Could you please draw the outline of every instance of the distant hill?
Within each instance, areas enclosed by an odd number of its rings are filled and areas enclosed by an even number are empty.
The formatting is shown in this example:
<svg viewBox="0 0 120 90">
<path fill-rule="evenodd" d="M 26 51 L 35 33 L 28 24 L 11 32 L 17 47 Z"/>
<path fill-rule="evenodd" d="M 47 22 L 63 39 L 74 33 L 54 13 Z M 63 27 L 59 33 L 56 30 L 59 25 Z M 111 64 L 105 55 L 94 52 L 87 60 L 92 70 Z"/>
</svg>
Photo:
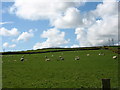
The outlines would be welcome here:
<svg viewBox="0 0 120 90">
<path fill-rule="evenodd" d="M 72 51 L 85 50 L 95 50 L 106 49 L 111 50 L 116 53 L 119 53 L 120 55 L 120 46 L 98 46 L 94 47 L 86 47 L 72 48 L 62 48 L 58 47 L 54 48 L 56 47 L 52 48 L 46 48 L 34 50 L 20 51 L 16 51 L 12 52 L 8 51 L 10 52 L 0 52 L 0 54 L 4 55 L 15 54 L 30 54 L 43 53 L 54 52 L 67 51 Z"/>
</svg>

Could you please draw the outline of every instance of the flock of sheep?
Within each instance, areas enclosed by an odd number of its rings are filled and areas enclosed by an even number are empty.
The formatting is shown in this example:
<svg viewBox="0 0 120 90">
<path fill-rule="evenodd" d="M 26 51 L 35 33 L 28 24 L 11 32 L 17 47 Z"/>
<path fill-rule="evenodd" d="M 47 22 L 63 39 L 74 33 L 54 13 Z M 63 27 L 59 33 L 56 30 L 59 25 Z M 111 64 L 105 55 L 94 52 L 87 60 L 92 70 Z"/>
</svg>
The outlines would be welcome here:
<svg viewBox="0 0 120 90">
<path fill-rule="evenodd" d="M 50 57 L 49 59 L 46 55 L 45 57 L 45 61 L 50 61 Z M 65 59 L 61 56 L 60 55 L 58 60 L 63 60 Z M 54 56 L 53 54 L 52 57 Z"/>
<path fill-rule="evenodd" d="M 50 58 L 49 59 L 46 55 L 45 57 L 45 61 L 51 61 Z M 80 57 L 79 56 L 75 56 L 75 59 L 73 60 L 80 60 Z M 60 55 L 58 60 L 64 60 L 64 57 L 61 56 Z M 102 53 L 97 54 L 100 56 L 104 56 L 106 54 Z M 114 56 L 111 58 L 116 59 L 117 59 L 117 56 Z M 88 56 L 90 56 L 90 54 L 85 55 Z M 53 54 L 52 57 L 54 56 Z"/>
<path fill-rule="evenodd" d="M 60 56 L 59 56 L 57 60 L 58 61 L 63 61 L 64 59 L 64 57 Z M 45 57 L 45 61 L 51 61 L 51 59 L 46 56 Z M 79 56 L 75 56 L 75 59 L 73 60 L 80 60 L 80 57 Z M 97 54 L 100 56 L 104 56 L 106 54 L 102 53 Z M 20 59 L 20 61 L 24 61 L 24 57 L 23 55 Z M 117 56 L 114 56 L 111 58 L 116 59 L 117 59 Z M 86 56 L 90 56 L 90 54 L 86 54 Z M 54 55 L 50 55 L 53 57 L 54 57 Z M 62 54 L 63 56 L 63 53 Z"/>
<path fill-rule="evenodd" d="M 63 61 L 64 59 L 64 57 L 60 56 L 59 56 L 57 60 L 58 61 Z M 26 60 L 24 57 L 24 54 L 20 59 L 21 63 L 22 62 Z M 51 59 L 46 56 L 45 57 L 45 61 L 51 61 Z M 79 56 L 75 56 L 74 60 L 80 60 L 80 57 Z M 104 56 L 106 54 L 102 53 L 97 54 L 100 56 Z M 118 57 L 116 55 L 111 58 L 116 59 L 118 58 Z M 90 56 L 90 54 L 86 54 L 86 56 Z M 51 56 L 52 57 L 54 57 L 53 53 Z M 62 55 L 64 54 L 62 53 L 61 53 Z M 15 59 L 14 61 L 16 61 Z"/>
</svg>

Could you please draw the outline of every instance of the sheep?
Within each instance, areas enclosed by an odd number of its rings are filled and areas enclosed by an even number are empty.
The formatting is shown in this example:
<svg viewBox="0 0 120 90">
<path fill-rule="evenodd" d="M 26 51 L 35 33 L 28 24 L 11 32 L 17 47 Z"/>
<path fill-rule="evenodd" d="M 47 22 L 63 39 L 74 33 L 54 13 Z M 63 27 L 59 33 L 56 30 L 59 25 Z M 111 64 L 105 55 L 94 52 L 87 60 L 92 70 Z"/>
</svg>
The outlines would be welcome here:
<svg viewBox="0 0 120 90">
<path fill-rule="evenodd" d="M 100 56 L 100 55 L 104 56 L 106 54 L 102 53 L 97 54 Z"/>
<path fill-rule="evenodd" d="M 63 56 L 62 58 L 61 56 L 60 60 L 64 60 Z"/>
<path fill-rule="evenodd" d="M 46 55 L 45 57 L 45 61 L 50 61 L 50 60 Z"/>
<path fill-rule="evenodd" d="M 100 56 L 101 54 L 102 53 L 97 54 Z"/>
<path fill-rule="evenodd" d="M 47 58 L 47 56 L 44 57 Z"/>
<path fill-rule="evenodd" d="M 62 56 L 59 56 L 60 59 Z"/>
<path fill-rule="evenodd" d="M 65 59 L 61 56 L 60 55 L 58 60 L 63 60 Z"/>
<path fill-rule="evenodd" d="M 117 59 L 117 56 L 114 56 L 111 58 L 116 59 Z"/>
<path fill-rule="evenodd" d="M 55 55 L 50 55 L 53 57 Z"/>
<path fill-rule="evenodd" d="M 79 60 L 79 58 L 75 58 L 75 60 Z"/>
<path fill-rule="evenodd" d="M 17 61 L 15 60 L 14 60 L 15 62 Z"/>
<path fill-rule="evenodd" d="M 46 59 L 44 60 L 46 61 L 50 61 L 50 59 L 48 58 Z"/>
<path fill-rule="evenodd" d="M 24 57 L 23 56 L 20 60 L 20 61 L 24 61 Z"/>
<path fill-rule="evenodd" d="M 90 56 L 90 54 L 87 54 L 87 56 Z"/>
<path fill-rule="evenodd" d="M 78 55 L 77 57 L 76 55 L 75 60 L 79 60 L 80 59 Z"/>
</svg>

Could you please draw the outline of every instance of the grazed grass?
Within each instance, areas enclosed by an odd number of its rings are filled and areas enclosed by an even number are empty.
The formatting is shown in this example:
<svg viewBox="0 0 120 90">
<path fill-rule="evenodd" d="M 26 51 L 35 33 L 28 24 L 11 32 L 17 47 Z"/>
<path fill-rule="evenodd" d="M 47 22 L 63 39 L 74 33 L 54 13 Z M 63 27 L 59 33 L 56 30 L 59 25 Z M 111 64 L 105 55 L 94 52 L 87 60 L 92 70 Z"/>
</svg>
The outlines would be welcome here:
<svg viewBox="0 0 120 90">
<path fill-rule="evenodd" d="M 28 54 L 24 55 L 24 56 L 26 60 L 23 62 L 20 61 L 20 59 L 22 55 L 4 55 L 3 58 L 3 88 L 82 88 L 80 87 L 89 88 L 101 88 L 101 79 L 104 78 L 110 78 L 111 80 L 111 87 L 115 88 L 116 86 L 117 88 L 118 76 L 117 78 L 118 68 L 118 59 L 116 60 L 112 59 L 112 55 L 118 55 L 108 50 L 93 50 L 89 51 L 85 50 L 86 51 L 77 51 L 59 52 L 35 54 Z M 57 61 L 57 60 L 59 56 L 65 57 L 63 58 L 66 60 L 62 61 Z M 75 56 L 79 56 L 81 60 L 77 61 L 74 60 Z M 52 60 L 50 61 L 45 61 L 45 56 L 46 56 Z M 101 52 L 106 53 L 104 54 L 106 55 L 102 56 L 97 55 Z M 89 55 L 91 56 L 86 56 L 87 53 L 91 54 Z M 53 57 L 51 56 L 54 55 Z"/>
</svg>

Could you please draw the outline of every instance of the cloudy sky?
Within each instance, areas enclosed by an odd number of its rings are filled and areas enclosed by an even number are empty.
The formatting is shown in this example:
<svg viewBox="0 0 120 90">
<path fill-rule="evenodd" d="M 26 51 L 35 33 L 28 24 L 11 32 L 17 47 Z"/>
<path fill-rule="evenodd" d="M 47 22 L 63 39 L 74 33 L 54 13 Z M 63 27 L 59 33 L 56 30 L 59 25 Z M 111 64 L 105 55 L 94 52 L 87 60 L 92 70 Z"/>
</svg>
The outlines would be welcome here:
<svg viewBox="0 0 120 90">
<path fill-rule="evenodd" d="M 82 1 L 78 0 L 80 1 L 70 2 L 61 0 L 61 2 L 58 0 L 27 0 L 18 0 L 12 1 L 6 0 L 6 2 L 2 2 L 2 7 L 1 11 L 2 15 L 2 21 L 0 21 L 0 37 L 2 37 L 2 47 L 0 51 L 4 49 L 7 51 L 19 50 L 23 50 L 38 49 L 52 47 L 84 47 L 91 46 L 108 45 L 113 43 L 114 41 L 114 44 L 118 44 L 118 4 L 116 0 L 105 0 L 98 2 L 88 2 L 88 0 Z"/>
</svg>

